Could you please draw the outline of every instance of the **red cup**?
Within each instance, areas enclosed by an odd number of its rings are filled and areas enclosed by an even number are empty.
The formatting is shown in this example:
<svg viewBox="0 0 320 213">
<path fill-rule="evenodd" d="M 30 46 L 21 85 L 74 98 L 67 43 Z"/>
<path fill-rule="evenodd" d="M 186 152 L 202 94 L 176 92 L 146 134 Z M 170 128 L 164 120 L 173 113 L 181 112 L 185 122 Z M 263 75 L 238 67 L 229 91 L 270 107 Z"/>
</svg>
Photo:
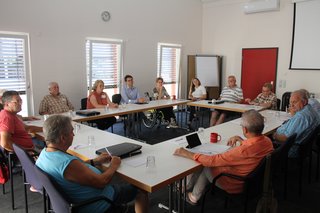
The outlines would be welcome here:
<svg viewBox="0 0 320 213">
<path fill-rule="evenodd" d="M 172 100 L 176 100 L 176 95 L 172 95 Z"/>
<path fill-rule="evenodd" d="M 217 133 L 211 133 L 210 136 L 210 142 L 212 143 L 216 143 L 220 141 L 221 140 L 221 136 Z"/>
</svg>

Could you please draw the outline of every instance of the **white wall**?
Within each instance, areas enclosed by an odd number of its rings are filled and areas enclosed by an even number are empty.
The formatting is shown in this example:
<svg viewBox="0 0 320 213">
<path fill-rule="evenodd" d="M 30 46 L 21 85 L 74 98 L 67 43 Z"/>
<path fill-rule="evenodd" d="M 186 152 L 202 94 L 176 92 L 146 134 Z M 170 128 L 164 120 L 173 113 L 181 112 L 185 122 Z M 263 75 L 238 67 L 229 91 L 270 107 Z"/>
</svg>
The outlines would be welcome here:
<svg viewBox="0 0 320 213">
<path fill-rule="evenodd" d="M 202 3 L 198 0 L 66 0 L 30 0 L 26 1 L 16 0 L 0 0 L 0 31 L 26 32 L 30 34 L 31 55 L 32 87 L 34 98 L 35 111 L 37 115 L 39 103 L 44 95 L 47 94 L 47 85 L 50 80 L 59 82 L 61 92 L 67 95 L 76 107 L 80 109 L 80 99 L 86 96 L 85 37 L 99 37 L 123 39 L 125 43 L 124 64 L 124 74 L 132 74 L 135 78 L 135 84 L 143 91 L 151 90 L 154 85 L 154 81 L 156 77 L 157 42 L 174 43 L 182 44 L 182 85 L 186 85 L 187 71 L 187 55 L 200 53 L 201 46 L 202 18 Z M 106 23 L 101 20 L 100 15 L 105 9 L 111 13 L 111 20 Z M 182 94 L 186 93 L 186 86 L 183 86 Z"/>
<path fill-rule="evenodd" d="M 223 74 L 223 80 L 230 74 L 236 74 L 239 85 L 241 81 L 241 54 L 242 48 L 279 47 L 277 81 L 277 96 L 280 97 L 286 91 L 292 91 L 297 89 L 304 88 L 320 96 L 319 80 L 320 78 L 320 71 L 292 70 L 288 69 L 290 60 L 293 19 L 293 5 L 291 0 L 280 0 L 280 11 L 258 13 L 245 15 L 243 11 L 243 4 L 250 0 L 217 0 L 210 3 L 204 3 L 203 8 L 203 36 L 202 51 L 203 53 L 223 55 Z M 285 82 L 286 88 L 279 87 L 280 80 Z"/>
</svg>

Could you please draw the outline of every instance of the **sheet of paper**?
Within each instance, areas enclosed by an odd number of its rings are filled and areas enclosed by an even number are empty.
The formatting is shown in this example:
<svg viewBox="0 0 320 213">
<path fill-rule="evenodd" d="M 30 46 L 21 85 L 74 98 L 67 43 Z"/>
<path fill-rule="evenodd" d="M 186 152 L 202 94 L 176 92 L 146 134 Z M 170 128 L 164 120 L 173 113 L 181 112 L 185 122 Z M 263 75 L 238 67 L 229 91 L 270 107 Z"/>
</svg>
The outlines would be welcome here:
<svg viewBox="0 0 320 213">
<path fill-rule="evenodd" d="M 173 142 L 178 145 L 185 144 L 187 144 L 187 141 L 185 136 L 177 138 L 176 139 L 172 139 Z"/>
<path fill-rule="evenodd" d="M 146 164 L 146 156 L 142 155 L 138 155 L 140 156 L 133 156 L 128 158 L 124 160 L 123 161 L 124 164 L 134 167 L 136 167 Z"/>
</svg>

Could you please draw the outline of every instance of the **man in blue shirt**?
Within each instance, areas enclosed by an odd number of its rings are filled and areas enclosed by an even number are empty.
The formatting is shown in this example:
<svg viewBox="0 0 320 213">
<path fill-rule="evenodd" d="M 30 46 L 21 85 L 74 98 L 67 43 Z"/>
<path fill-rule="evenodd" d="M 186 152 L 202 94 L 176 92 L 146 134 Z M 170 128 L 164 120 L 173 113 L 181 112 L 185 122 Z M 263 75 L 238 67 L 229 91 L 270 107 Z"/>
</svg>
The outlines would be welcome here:
<svg viewBox="0 0 320 213">
<path fill-rule="evenodd" d="M 121 95 L 122 99 L 121 102 L 124 103 L 141 103 L 145 102 L 145 100 L 140 94 L 138 88 L 133 86 L 133 77 L 130 75 L 126 75 L 124 78 L 125 84 L 122 89 L 121 91 Z"/>
<path fill-rule="evenodd" d="M 273 136 L 274 139 L 280 142 L 284 142 L 289 137 L 295 133 L 297 133 L 295 144 L 299 144 L 309 136 L 320 123 L 319 115 L 315 111 L 308 103 L 308 99 L 305 92 L 302 90 L 298 90 L 291 93 L 289 111 L 292 116 L 288 121 L 281 125 Z M 298 146 L 293 145 L 289 152 L 289 157 L 294 158 L 299 156 Z"/>
</svg>

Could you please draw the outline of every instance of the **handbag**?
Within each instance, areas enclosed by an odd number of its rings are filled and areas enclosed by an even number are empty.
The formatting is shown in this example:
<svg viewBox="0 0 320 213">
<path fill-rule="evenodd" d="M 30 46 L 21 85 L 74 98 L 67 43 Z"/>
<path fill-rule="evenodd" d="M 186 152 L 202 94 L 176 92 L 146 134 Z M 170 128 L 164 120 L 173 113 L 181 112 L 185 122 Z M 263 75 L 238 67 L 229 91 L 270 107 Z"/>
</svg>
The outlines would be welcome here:
<svg viewBox="0 0 320 213">
<path fill-rule="evenodd" d="M 9 175 L 9 171 L 6 158 L 5 158 L 3 154 L 0 149 L 0 184 L 4 184 L 8 181 L 10 176 Z"/>
</svg>

